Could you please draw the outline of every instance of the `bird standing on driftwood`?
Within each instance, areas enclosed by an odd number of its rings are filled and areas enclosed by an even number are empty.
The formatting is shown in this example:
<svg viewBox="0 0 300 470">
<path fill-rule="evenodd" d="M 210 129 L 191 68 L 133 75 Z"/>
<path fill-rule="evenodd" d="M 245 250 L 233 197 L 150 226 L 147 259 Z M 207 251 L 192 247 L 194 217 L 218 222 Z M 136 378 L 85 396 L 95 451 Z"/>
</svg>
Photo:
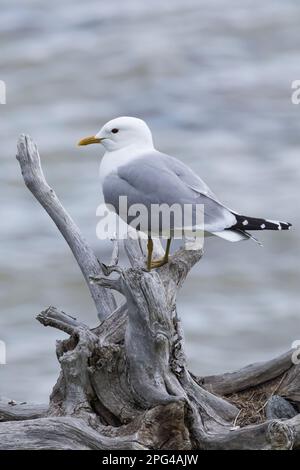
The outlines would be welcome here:
<svg viewBox="0 0 300 470">
<path fill-rule="evenodd" d="M 161 224 L 155 226 L 147 221 L 148 249 L 147 269 L 159 267 L 168 262 L 171 240 L 172 236 L 180 230 L 187 234 L 194 233 L 197 228 L 203 234 L 217 236 L 232 242 L 236 242 L 246 239 L 256 239 L 248 232 L 255 230 L 286 230 L 292 227 L 290 223 L 282 222 L 259 218 L 244 216 L 226 207 L 200 178 L 187 166 L 179 160 L 156 150 L 154 146 L 151 131 L 143 120 L 132 117 L 120 117 L 107 122 L 95 136 L 84 138 L 77 144 L 81 146 L 100 142 L 106 150 L 100 166 L 100 176 L 102 184 L 105 203 L 114 207 L 116 212 L 128 223 L 128 214 L 122 214 L 119 209 L 119 196 L 126 196 L 128 201 L 128 208 L 134 204 L 142 204 L 151 214 L 151 206 L 166 204 L 170 207 L 175 204 L 184 205 L 192 205 L 193 211 L 197 205 L 202 205 L 204 214 L 204 223 L 202 227 L 186 227 L 183 222 L 180 227 L 171 224 L 171 233 L 167 243 L 165 255 L 161 260 L 152 261 L 153 242 L 151 237 L 161 235 Z"/>
</svg>

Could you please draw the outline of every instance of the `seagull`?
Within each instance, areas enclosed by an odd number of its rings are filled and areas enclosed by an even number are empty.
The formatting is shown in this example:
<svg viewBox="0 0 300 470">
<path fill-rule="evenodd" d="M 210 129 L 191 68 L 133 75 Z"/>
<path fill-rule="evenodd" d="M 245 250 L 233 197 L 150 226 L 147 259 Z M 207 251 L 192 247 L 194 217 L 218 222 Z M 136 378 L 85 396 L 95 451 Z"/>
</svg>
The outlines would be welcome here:
<svg viewBox="0 0 300 470">
<path fill-rule="evenodd" d="M 290 223 L 260 218 L 244 216 L 224 205 L 197 174 L 181 161 L 155 149 L 151 131 L 145 122 L 139 118 L 125 116 L 114 119 L 106 123 L 96 135 L 82 139 L 78 142 L 79 146 L 100 143 L 104 146 L 105 152 L 100 167 L 100 175 L 105 203 L 111 207 L 128 223 L 124 216 L 119 209 L 119 200 L 120 196 L 126 196 L 129 206 L 135 204 L 143 204 L 148 210 L 154 204 L 180 205 L 191 204 L 193 208 L 197 204 L 204 208 L 204 225 L 201 232 L 206 236 L 216 236 L 232 242 L 236 242 L 247 239 L 252 239 L 258 242 L 249 231 L 258 230 L 287 230 L 291 227 Z M 166 246 L 165 255 L 160 260 L 152 260 L 153 244 L 152 237 L 161 235 L 159 227 L 152 228 L 151 224 L 147 232 L 148 240 L 147 269 L 156 268 L 168 263 L 171 243 L 173 232 L 169 236 Z"/>
</svg>

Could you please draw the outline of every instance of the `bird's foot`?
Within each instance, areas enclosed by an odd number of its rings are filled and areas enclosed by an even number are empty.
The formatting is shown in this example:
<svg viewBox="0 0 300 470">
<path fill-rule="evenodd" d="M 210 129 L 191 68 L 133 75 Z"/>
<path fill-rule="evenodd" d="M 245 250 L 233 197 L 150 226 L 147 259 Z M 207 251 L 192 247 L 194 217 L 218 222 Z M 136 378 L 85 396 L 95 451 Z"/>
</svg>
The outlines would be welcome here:
<svg viewBox="0 0 300 470">
<path fill-rule="evenodd" d="M 165 257 L 163 257 L 161 258 L 156 260 L 152 260 L 151 262 L 151 266 L 150 270 L 153 269 L 159 268 L 168 263 L 169 259 Z"/>
</svg>

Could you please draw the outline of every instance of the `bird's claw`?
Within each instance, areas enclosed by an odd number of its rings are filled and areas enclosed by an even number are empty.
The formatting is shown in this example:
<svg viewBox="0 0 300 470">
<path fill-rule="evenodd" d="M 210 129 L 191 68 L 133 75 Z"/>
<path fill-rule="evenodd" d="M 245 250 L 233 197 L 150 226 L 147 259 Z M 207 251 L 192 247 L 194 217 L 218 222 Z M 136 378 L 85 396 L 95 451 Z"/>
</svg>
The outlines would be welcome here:
<svg viewBox="0 0 300 470">
<path fill-rule="evenodd" d="M 163 266 L 168 263 L 169 259 L 163 257 L 161 258 L 156 260 L 152 260 L 151 262 L 150 269 L 148 269 L 148 271 L 151 271 L 151 269 L 155 269 Z"/>
</svg>

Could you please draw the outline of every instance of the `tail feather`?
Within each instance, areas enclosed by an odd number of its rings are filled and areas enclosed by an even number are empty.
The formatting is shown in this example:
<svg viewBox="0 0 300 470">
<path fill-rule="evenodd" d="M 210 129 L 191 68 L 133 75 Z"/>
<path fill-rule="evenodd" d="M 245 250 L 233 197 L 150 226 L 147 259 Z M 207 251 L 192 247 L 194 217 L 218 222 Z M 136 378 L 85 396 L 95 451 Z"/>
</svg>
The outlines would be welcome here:
<svg viewBox="0 0 300 470">
<path fill-rule="evenodd" d="M 263 247 L 263 244 L 259 241 L 261 240 L 259 240 L 251 234 L 249 232 L 241 230 L 238 230 L 239 232 L 244 234 L 248 239 L 250 239 L 256 243 L 260 246 Z"/>
<path fill-rule="evenodd" d="M 227 229 L 220 232 L 210 232 L 214 235 L 224 239 L 228 241 L 235 242 L 246 240 L 250 239 L 257 243 L 259 246 L 263 246 L 261 242 L 251 234 L 243 230 L 239 230 L 239 229 L 235 230 Z"/>
<path fill-rule="evenodd" d="M 278 221 L 271 220 L 260 218 L 249 217 L 234 213 L 232 214 L 237 218 L 237 223 L 230 228 L 230 230 L 251 230 L 289 230 L 292 225 L 289 223 Z"/>
</svg>

